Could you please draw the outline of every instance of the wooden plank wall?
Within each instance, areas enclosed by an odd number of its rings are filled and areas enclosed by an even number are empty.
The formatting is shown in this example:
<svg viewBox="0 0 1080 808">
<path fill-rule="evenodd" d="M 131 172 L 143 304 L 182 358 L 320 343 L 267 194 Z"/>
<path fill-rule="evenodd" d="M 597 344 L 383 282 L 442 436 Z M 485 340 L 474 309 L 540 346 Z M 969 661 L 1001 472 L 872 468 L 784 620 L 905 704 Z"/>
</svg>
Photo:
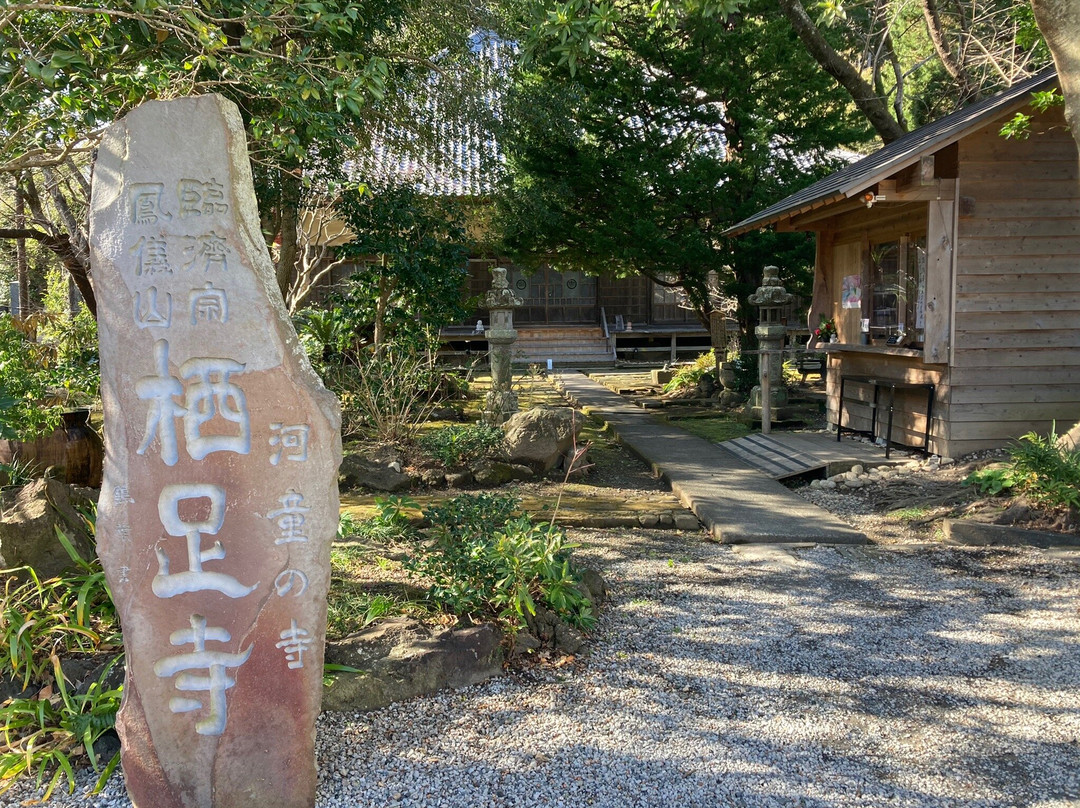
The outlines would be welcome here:
<svg viewBox="0 0 1080 808">
<path fill-rule="evenodd" d="M 936 386 L 930 452 L 945 455 L 948 448 L 943 439 L 946 429 L 948 393 L 944 366 L 926 366 L 917 358 L 870 353 L 846 353 L 830 355 L 827 382 L 827 418 L 829 424 L 836 424 L 838 416 L 840 375 L 842 367 L 843 374 L 895 379 Z M 895 442 L 921 448 L 926 426 L 926 393 L 921 390 L 898 390 L 896 394 L 892 435 Z M 846 389 L 843 413 L 843 426 L 869 432 L 872 422 L 873 388 L 867 385 L 852 384 Z M 883 391 L 879 397 L 879 424 L 877 434 L 884 437 L 887 412 L 884 406 L 888 395 Z"/>
<path fill-rule="evenodd" d="M 922 234 L 927 229 L 927 202 L 912 203 L 877 205 L 872 209 L 860 208 L 829 219 L 832 249 L 831 261 L 826 268 L 833 309 L 842 342 L 857 343 L 859 339 L 859 318 L 869 315 L 857 309 L 843 310 L 840 306 L 840 292 L 843 275 L 862 274 L 864 303 L 871 294 L 868 276 L 867 244 L 896 239 L 905 234 Z M 930 451 L 941 453 L 947 448 L 944 440 L 948 410 L 948 392 L 944 384 L 947 378 L 945 365 L 928 365 L 918 358 L 909 356 L 892 356 L 878 352 L 853 352 L 835 354 L 830 358 L 827 382 L 827 415 L 829 424 L 837 424 L 840 374 L 870 376 L 937 385 Z M 896 398 L 892 439 L 905 445 L 921 447 L 925 428 L 925 394 L 920 391 L 899 391 Z M 872 387 L 856 386 L 845 394 L 849 398 L 844 407 L 844 425 L 867 432 L 871 428 Z"/>
<path fill-rule="evenodd" d="M 1080 418 L 1080 176 L 1075 143 L 1065 127 L 1061 111 L 1035 117 L 1032 136 L 1026 141 L 1006 140 L 998 135 L 998 122 L 960 141 L 958 248 L 950 399 L 949 452 L 955 455 L 987 446 L 998 446 L 1030 430 L 1045 432 L 1055 418 L 1062 433 Z"/>
</svg>

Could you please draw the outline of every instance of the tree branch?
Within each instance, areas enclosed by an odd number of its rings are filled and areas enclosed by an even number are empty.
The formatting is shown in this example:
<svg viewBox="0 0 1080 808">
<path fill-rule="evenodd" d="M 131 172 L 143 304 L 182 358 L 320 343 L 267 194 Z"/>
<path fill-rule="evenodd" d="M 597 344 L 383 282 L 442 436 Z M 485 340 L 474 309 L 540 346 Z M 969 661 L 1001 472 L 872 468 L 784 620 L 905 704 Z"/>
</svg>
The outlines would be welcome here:
<svg viewBox="0 0 1080 808">
<path fill-rule="evenodd" d="M 798 0 L 778 0 L 780 8 L 814 59 L 847 90 L 856 105 L 886 144 L 903 136 L 907 132 L 892 115 L 884 102 L 851 64 L 833 49 L 810 18 Z"/>
</svg>

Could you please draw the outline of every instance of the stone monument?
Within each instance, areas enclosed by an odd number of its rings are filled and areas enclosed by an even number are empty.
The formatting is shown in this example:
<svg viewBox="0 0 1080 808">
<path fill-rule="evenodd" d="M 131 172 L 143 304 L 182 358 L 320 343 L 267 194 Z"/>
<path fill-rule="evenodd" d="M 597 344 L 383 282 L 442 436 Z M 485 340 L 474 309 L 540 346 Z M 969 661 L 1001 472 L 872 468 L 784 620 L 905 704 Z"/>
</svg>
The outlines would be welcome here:
<svg viewBox="0 0 1080 808">
<path fill-rule="evenodd" d="M 794 296 L 786 290 L 778 277 L 779 269 L 774 266 L 765 266 L 762 284 L 748 299 L 751 304 L 759 307 L 759 323 L 755 330 L 760 351 L 759 366 L 760 385 L 752 389 L 748 408 L 753 418 L 762 418 L 763 387 L 769 387 L 769 409 L 773 418 L 784 418 L 781 408 L 789 402 L 782 369 L 782 352 L 788 330 L 781 316 L 784 308 L 792 302 Z"/>
<path fill-rule="evenodd" d="M 217 95 L 145 104 L 106 130 L 95 166 L 90 218 L 93 276 L 98 302 L 106 458 L 97 522 L 98 549 L 123 625 L 126 654 L 124 698 L 117 720 L 126 785 L 136 808 L 311 808 L 317 783 L 314 753 L 315 721 L 320 711 L 330 546 L 338 521 L 337 469 L 341 458 L 339 406 L 311 369 L 287 316 L 260 228 L 241 116 L 235 106 Z"/>
<path fill-rule="evenodd" d="M 513 326 L 513 310 L 524 302 L 512 292 L 506 279 L 507 269 L 500 267 L 491 269 L 493 277 L 492 288 L 485 294 L 485 304 L 490 313 L 490 325 L 486 332 L 489 349 L 491 377 L 491 388 L 485 399 L 484 420 L 491 425 L 500 425 L 518 410 L 517 394 L 513 391 L 512 370 L 512 346 L 518 335 Z"/>
</svg>

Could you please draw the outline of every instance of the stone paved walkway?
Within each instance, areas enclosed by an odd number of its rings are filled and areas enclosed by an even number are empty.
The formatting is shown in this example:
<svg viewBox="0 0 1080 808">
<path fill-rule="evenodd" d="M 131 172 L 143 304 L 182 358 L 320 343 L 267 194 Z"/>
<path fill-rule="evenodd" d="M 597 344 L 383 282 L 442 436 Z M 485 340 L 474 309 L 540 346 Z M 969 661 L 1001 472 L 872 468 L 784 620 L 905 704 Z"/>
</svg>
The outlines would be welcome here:
<svg viewBox="0 0 1080 808">
<path fill-rule="evenodd" d="M 709 441 L 658 420 L 647 411 L 628 403 L 620 396 L 581 373 L 567 372 L 557 375 L 555 382 L 559 389 L 588 413 L 605 421 L 623 443 L 648 462 L 670 485 L 683 504 L 699 518 L 717 541 L 736 544 L 766 542 L 866 543 L 866 537 L 828 512 L 813 505 Z"/>
</svg>

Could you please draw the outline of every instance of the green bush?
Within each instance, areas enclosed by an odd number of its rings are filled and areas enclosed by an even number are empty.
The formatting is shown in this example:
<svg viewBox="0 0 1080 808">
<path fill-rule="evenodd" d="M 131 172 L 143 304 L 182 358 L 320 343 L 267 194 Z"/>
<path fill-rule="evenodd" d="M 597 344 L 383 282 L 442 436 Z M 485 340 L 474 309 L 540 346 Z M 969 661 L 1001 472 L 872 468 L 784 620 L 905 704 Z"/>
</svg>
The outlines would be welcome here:
<svg viewBox="0 0 1080 808">
<path fill-rule="evenodd" d="M 708 373 L 716 374 L 716 360 L 714 351 L 711 350 L 698 356 L 693 363 L 677 368 L 673 377 L 663 388 L 663 392 L 671 392 L 685 388 L 697 386 L 702 377 Z"/>
<path fill-rule="evenodd" d="M 976 486 L 981 493 L 995 495 L 1004 491 L 1019 491 L 1038 505 L 1052 508 L 1063 507 L 1080 510 L 1080 451 L 1069 450 L 1053 428 L 1047 436 L 1041 436 L 1032 431 L 1024 435 L 1007 450 L 1012 458 L 1011 467 L 992 467 L 973 472 L 965 482 Z"/>
<path fill-rule="evenodd" d="M 0 571 L 7 578 L 0 606 L 0 638 L 12 677 L 28 690 L 37 690 L 34 696 L 9 700 L 0 707 L 5 739 L 0 748 L 0 780 L 9 781 L 0 788 L 2 794 L 19 775 L 36 773 L 39 786 L 51 772 L 45 799 L 66 775 L 70 792 L 75 786 L 73 759 L 85 756 L 101 775 L 94 790 L 99 790 L 119 761 L 119 752 L 102 770 L 93 749 L 97 740 L 113 727 L 120 700 L 120 689 L 104 689 L 104 679 L 119 657 L 115 655 L 100 677 L 82 694 L 70 693 L 60 663 L 61 655 L 115 653 L 122 648 L 119 622 L 99 560 L 82 560 L 67 536 L 57 529 L 57 536 L 78 568 L 75 572 L 42 581 L 30 567 Z"/>
<path fill-rule="evenodd" d="M 591 602 L 581 591 L 568 555 L 573 546 L 560 529 L 548 524 L 533 524 L 528 515 L 514 516 L 518 503 L 513 497 L 488 495 L 463 495 L 424 512 L 431 525 L 430 542 L 419 547 L 406 564 L 408 569 L 432 581 L 429 596 L 437 605 L 457 615 L 475 619 L 496 618 L 513 631 L 525 626 L 526 614 L 535 614 L 538 602 L 572 625 L 588 630 L 595 623 Z"/>
<path fill-rule="evenodd" d="M 448 426 L 427 432 L 420 437 L 419 444 L 426 453 L 438 459 L 449 468 L 465 462 L 497 454 L 503 449 L 504 433 L 500 428 L 479 423 L 477 424 Z"/>
<path fill-rule="evenodd" d="M 62 413 L 66 407 L 89 404 L 98 394 L 100 380 L 96 347 L 96 323 L 83 308 L 76 318 L 37 317 L 31 325 L 18 326 L 11 317 L 0 317 L 0 437 L 32 440 L 49 434 L 60 425 Z M 32 325 L 37 327 L 38 336 L 49 334 L 53 342 L 36 341 L 26 334 L 25 328 L 33 332 Z"/>
</svg>

